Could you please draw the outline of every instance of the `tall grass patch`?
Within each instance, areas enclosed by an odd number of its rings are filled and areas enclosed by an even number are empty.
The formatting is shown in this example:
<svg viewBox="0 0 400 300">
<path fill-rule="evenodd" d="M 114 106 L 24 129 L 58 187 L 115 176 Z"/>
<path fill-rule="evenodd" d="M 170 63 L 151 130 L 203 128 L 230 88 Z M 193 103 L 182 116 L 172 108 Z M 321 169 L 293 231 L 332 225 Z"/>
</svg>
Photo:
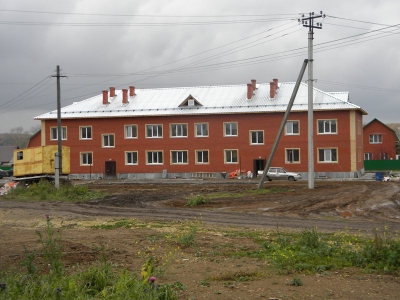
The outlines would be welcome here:
<svg viewBox="0 0 400 300">
<path fill-rule="evenodd" d="M 70 202 L 87 201 L 94 199 L 103 198 L 105 195 L 99 191 L 89 190 L 87 186 L 82 186 L 67 184 L 69 183 L 61 184 L 57 189 L 53 183 L 47 180 L 42 180 L 36 183 L 26 186 L 22 184 L 18 184 L 17 188 L 11 190 L 11 192 L 3 196 L 6 199 L 15 200 L 30 201 L 34 200 L 39 201 L 53 200 L 60 201 L 68 201 Z"/>
</svg>

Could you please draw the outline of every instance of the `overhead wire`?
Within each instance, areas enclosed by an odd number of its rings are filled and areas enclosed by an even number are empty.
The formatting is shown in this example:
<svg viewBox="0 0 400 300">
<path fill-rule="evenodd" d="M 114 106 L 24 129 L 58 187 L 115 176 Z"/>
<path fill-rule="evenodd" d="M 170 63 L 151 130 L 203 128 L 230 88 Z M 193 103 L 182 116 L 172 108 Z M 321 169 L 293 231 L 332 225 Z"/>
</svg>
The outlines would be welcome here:
<svg viewBox="0 0 400 300">
<path fill-rule="evenodd" d="M 296 14 L 273 14 L 251 15 L 183 15 L 174 15 L 140 14 L 114 14 L 106 13 L 108 14 L 102 13 L 87 13 L 65 12 L 43 11 L 26 10 L 4 9 L 0 9 L 0 11 L 8 12 L 27 13 L 45 14 L 68 15 L 91 16 L 95 16 L 118 17 L 164 17 L 179 18 L 196 17 L 200 18 L 219 17 L 217 18 L 226 17 L 255 17 L 276 16 L 281 16 L 298 15 Z"/>
<path fill-rule="evenodd" d="M 35 92 L 40 92 L 44 91 L 38 89 L 42 88 L 50 79 L 47 75 L 46 77 L 22 93 L 11 99 L 5 102 L 0 104 L 0 108 L 1 108 L 0 114 L 3 114 L 9 111 L 10 106 L 16 107 L 17 105 L 16 104 L 24 100 L 29 96 Z M 49 88 L 49 86 L 45 88 L 45 89 Z M 37 95 L 37 94 L 38 93 L 34 94 Z"/>
<path fill-rule="evenodd" d="M 226 51 L 190 64 L 185 66 L 159 72 L 151 75 L 150 78 L 143 78 L 134 82 L 138 82 L 150 79 L 167 74 L 171 75 L 172 74 L 181 72 L 203 72 L 215 69 L 229 68 L 252 65 L 257 63 L 273 61 L 298 56 L 304 54 L 295 51 L 303 51 L 307 47 L 303 47 L 286 51 L 255 57 L 210 65 L 196 66 L 197 65 L 218 58 L 235 53 L 242 50 L 233 51 L 234 49 L 238 49 L 244 46 L 239 46 L 237 47 Z M 338 44 L 323 46 L 322 45 L 336 42 L 342 40 L 349 39 L 385 29 L 399 26 L 398 23 L 397 25 L 387 26 L 384 28 L 371 31 L 365 33 L 331 41 L 314 45 L 316 52 L 320 52 L 334 49 L 340 47 L 346 46 L 388 36 L 394 34 L 398 32 L 391 32 L 386 35 L 382 35 L 382 33 L 375 34 L 379 36 L 357 38 L 356 40 L 342 42 Z M 107 80 L 108 81 L 122 78 L 134 75 L 147 76 L 150 74 L 142 72 L 161 67 L 157 66 L 140 72 L 142 73 L 137 72 L 133 73 L 128 73 L 113 79 Z M 205 53 L 224 47 L 226 45 L 202 52 Z M 71 100 L 82 96 L 81 94 L 80 96 L 66 99 L 63 100 Z M 381 25 L 376 23 L 368 22 L 363 22 L 366 23 Z M 173 63 L 173 62 L 161 65 L 164 66 Z M 190 57 L 196 56 L 201 54 L 191 55 Z M 185 58 L 174 61 L 176 62 L 187 58 Z M 237 42 L 238 41 L 228 44 L 229 45 Z M 250 42 L 255 44 L 256 41 Z M 92 84 L 93 85 L 97 85 L 97 83 Z"/>
</svg>

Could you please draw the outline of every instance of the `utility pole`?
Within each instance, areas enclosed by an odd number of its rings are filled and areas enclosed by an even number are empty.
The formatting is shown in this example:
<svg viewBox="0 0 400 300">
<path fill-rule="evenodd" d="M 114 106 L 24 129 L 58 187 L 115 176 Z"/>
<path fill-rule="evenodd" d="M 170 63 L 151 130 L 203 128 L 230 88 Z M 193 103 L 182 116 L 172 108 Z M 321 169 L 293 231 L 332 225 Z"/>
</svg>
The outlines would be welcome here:
<svg viewBox="0 0 400 300">
<path fill-rule="evenodd" d="M 67 77 L 65 76 L 61 76 L 60 73 L 60 68 L 58 64 L 57 66 L 56 75 L 51 76 L 57 78 L 57 129 L 58 145 L 58 149 L 55 160 L 55 187 L 59 189 L 59 177 L 61 173 L 62 175 L 62 144 L 61 111 L 61 97 L 60 78 L 63 77 Z"/>
<path fill-rule="evenodd" d="M 308 60 L 304 60 L 303 64 L 301 69 L 290 99 L 287 108 L 280 126 L 274 143 L 271 150 L 266 166 L 265 166 L 263 174 L 258 185 L 258 189 L 261 189 L 265 180 L 268 171 L 271 163 L 273 159 L 277 148 L 285 126 L 287 120 L 294 102 L 301 82 L 307 66 Z"/>
<path fill-rule="evenodd" d="M 321 10 L 320 15 L 315 15 L 314 12 L 309 13 L 309 17 L 305 17 L 303 13 L 301 21 L 303 26 L 309 28 L 308 37 L 308 185 L 309 189 L 314 189 L 314 156 L 313 127 L 314 129 L 313 122 L 313 64 L 313 28 L 322 29 L 322 23 L 316 23 L 314 26 L 314 19 L 325 17 Z"/>
</svg>

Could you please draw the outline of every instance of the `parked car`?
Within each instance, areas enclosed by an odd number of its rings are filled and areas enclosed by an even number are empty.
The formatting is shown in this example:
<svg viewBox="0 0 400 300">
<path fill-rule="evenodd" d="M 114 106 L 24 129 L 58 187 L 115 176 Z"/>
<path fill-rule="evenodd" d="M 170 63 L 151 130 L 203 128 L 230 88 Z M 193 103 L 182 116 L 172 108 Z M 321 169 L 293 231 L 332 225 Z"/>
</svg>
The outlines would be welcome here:
<svg viewBox="0 0 400 300">
<path fill-rule="evenodd" d="M 9 174 L 5 171 L 1 169 L 0 170 L 0 179 L 4 178 L 2 177 L 7 177 L 8 175 Z"/>
<path fill-rule="evenodd" d="M 296 181 L 301 179 L 301 175 L 297 173 L 291 172 L 282 167 L 270 167 L 267 173 L 266 179 L 270 181 L 273 180 L 283 180 Z M 258 171 L 258 174 L 261 175 L 263 174 L 263 171 Z"/>
<path fill-rule="evenodd" d="M 10 169 L 6 171 L 9 177 L 12 177 L 13 175 L 13 169 Z"/>
</svg>

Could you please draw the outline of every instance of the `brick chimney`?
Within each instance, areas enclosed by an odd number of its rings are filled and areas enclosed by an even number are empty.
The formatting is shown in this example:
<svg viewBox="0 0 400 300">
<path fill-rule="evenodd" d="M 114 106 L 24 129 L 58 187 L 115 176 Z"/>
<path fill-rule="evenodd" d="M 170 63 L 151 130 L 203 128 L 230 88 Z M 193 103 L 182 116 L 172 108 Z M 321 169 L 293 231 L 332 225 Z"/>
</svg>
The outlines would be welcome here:
<svg viewBox="0 0 400 300">
<path fill-rule="evenodd" d="M 109 88 L 110 90 L 110 97 L 115 97 L 115 87 L 111 87 Z"/>
<path fill-rule="evenodd" d="M 275 82 L 270 82 L 270 97 L 271 99 L 275 98 L 276 93 L 276 89 Z"/>
<path fill-rule="evenodd" d="M 135 95 L 135 87 L 133 86 L 129 86 L 129 96 L 131 96 L 131 97 Z"/>
<path fill-rule="evenodd" d="M 122 102 L 123 104 L 127 104 L 128 102 L 128 89 L 122 89 L 123 97 Z"/>
<path fill-rule="evenodd" d="M 108 103 L 108 90 L 103 90 L 102 93 L 103 99 L 102 103 L 103 105 L 107 105 Z"/>
<path fill-rule="evenodd" d="M 274 84 L 275 86 L 275 90 L 279 89 L 278 84 L 278 79 L 273 79 Z"/>
<path fill-rule="evenodd" d="M 252 79 L 251 82 L 253 86 L 253 91 L 257 90 L 256 89 L 256 80 L 254 79 Z"/>
<path fill-rule="evenodd" d="M 253 85 L 254 84 L 250 83 L 248 84 L 247 85 L 247 99 L 250 100 L 251 100 L 251 99 L 253 95 Z"/>
</svg>

